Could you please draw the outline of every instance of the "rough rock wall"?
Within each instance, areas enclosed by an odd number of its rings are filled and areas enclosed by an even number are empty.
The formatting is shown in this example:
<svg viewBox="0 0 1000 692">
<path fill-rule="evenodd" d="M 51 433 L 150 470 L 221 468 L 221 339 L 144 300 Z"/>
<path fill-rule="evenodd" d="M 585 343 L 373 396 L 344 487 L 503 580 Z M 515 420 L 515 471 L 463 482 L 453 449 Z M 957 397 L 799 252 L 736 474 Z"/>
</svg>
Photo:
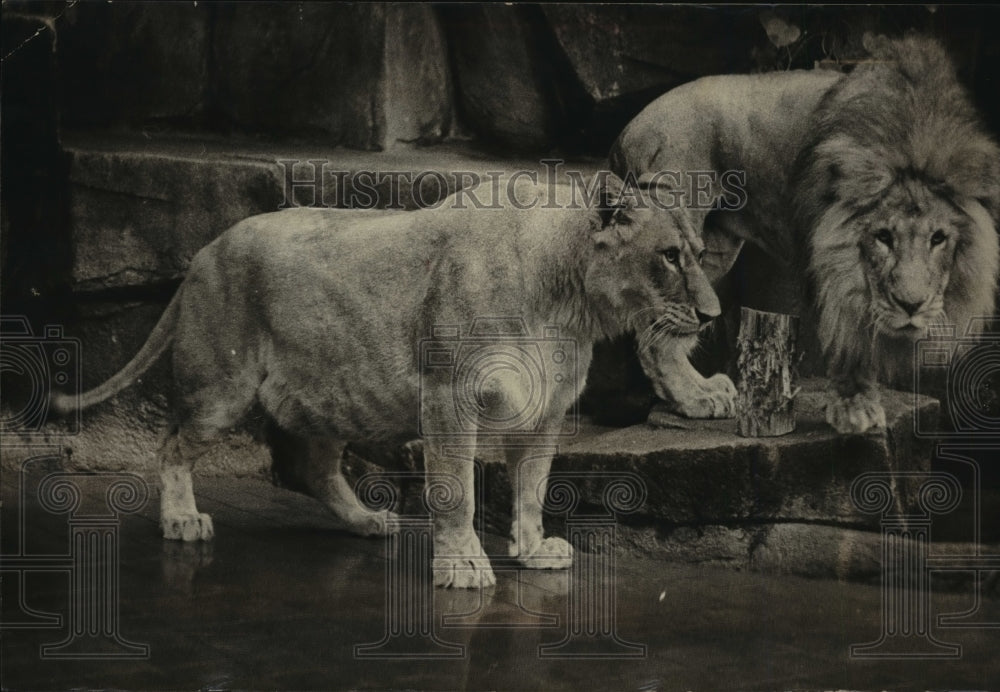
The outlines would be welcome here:
<svg viewBox="0 0 1000 692">
<path fill-rule="evenodd" d="M 143 339 L 194 251 L 241 217 L 275 208 L 280 202 L 280 173 L 273 164 L 246 164 L 247 142 L 298 141 L 304 156 L 340 146 L 363 151 L 394 150 L 449 141 L 488 152 L 497 166 L 512 165 L 512 153 L 601 156 L 623 125 L 648 102 L 671 87 L 705 74 L 799 68 L 856 56 L 863 31 L 927 30 L 945 38 L 992 128 L 1000 129 L 1000 39 L 990 31 L 1000 17 L 998 7 L 783 7 L 766 12 L 759 8 L 604 5 L 448 5 L 305 3 L 67 3 L 12 0 L 4 4 L 2 270 L 2 312 L 27 314 L 36 326 L 55 322 L 75 327 L 91 347 L 85 374 L 90 385 L 120 367 Z M 139 155 L 83 147 L 68 156 L 61 132 L 118 132 L 151 142 Z M 151 144 L 158 139 L 208 136 L 234 142 L 214 160 L 200 153 L 158 156 Z M 606 383 L 619 389 L 625 380 L 640 412 L 652 395 L 641 374 L 627 364 Z M 767 293 L 778 282 L 752 281 L 760 288 L 735 287 L 743 301 L 759 307 L 780 307 L 781 296 Z M 744 263 L 741 276 L 769 276 L 758 260 Z"/>
</svg>

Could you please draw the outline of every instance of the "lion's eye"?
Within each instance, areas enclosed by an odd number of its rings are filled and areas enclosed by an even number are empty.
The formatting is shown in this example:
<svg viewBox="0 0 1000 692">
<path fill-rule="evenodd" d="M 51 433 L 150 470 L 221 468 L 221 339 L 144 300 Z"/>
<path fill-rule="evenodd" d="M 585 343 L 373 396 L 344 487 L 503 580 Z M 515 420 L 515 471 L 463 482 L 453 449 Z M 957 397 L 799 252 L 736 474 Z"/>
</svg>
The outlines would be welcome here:
<svg viewBox="0 0 1000 692">
<path fill-rule="evenodd" d="M 671 264 L 678 264 L 680 256 L 679 249 L 675 248 L 669 248 L 659 252 L 665 261 Z"/>
<path fill-rule="evenodd" d="M 892 233 L 887 229 L 880 229 L 875 234 L 875 239 L 887 247 L 891 249 L 894 241 Z"/>
<path fill-rule="evenodd" d="M 706 250 L 702 249 L 698 254 L 697 260 L 699 264 L 702 264 L 704 259 L 706 255 Z"/>
<path fill-rule="evenodd" d="M 947 236 L 942 230 L 936 230 L 932 235 L 930 239 L 931 248 L 942 244 L 947 240 Z"/>
</svg>

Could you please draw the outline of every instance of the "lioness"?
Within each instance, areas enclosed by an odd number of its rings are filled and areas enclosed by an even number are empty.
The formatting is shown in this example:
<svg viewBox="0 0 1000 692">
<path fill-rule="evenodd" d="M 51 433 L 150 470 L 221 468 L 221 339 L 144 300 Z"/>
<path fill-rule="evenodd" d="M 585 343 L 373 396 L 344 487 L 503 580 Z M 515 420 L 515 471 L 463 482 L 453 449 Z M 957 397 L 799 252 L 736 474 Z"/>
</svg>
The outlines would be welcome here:
<svg viewBox="0 0 1000 692">
<path fill-rule="evenodd" d="M 161 450 L 161 525 L 165 538 L 191 541 L 213 537 L 212 520 L 196 508 L 190 471 L 213 437 L 236 424 L 255 402 L 284 430 L 300 437 L 337 438 L 324 468 L 307 475 L 308 491 L 359 534 L 392 532 L 396 517 L 374 513 L 360 503 L 339 469 L 345 442 L 354 440 L 407 441 L 424 431 L 426 471 L 458 480 L 455 508 L 433 516 L 435 584 L 473 588 L 496 583 L 472 524 L 474 443 L 489 439 L 504 443 L 515 494 L 510 554 L 531 567 L 564 568 L 571 563 L 572 547 L 562 538 L 542 536 L 542 503 L 552 452 L 539 459 L 536 451 L 556 442 L 567 411 L 582 391 L 594 341 L 635 329 L 648 340 L 662 334 L 694 334 L 721 311 L 718 300 L 699 264 L 700 240 L 686 241 L 673 215 L 653 210 L 644 196 L 620 196 L 622 181 L 609 175 L 596 191 L 596 202 L 571 205 L 568 187 L 519 184 L 514 190 L 520 209 L 482 210 L 454 208 L 449 198 L 440 208 L 395 214 L 309 209 L 294 209 L 252 217 L 236 224 L 195 256 L 184 281 L 143 348 L 123 370 L 79 399 L 83 407 L 102 401 L 129 385 L 171 345 L 178 398 L 175 422 Z M 440 349 L 428 362 L 421 340 L 441 339 L 442 327 L 461 338 L 490 316 L 514 316 L 538 342 L 534 350 L 498 340 L 499 359 L 475 370 L 456 388 L 456 350 Z M 527 378 L 510 364 L 534 358 L 541 375 Z M 575 342 L 575 365 L 553 345 Z M 60 395 L 52 403 L 65 411 L 73 399 Z M 480 433 L 471 445 L 459 445 L 470 431 Z M 471 399 L 462 388 L 473 381 Z M 529 403 L 527 419 L 517 418 Z"/>
<path fill-rule="evenodd" d="M 706 272 L 714 282 L 730 269 L 744 241 L 755 243 L 792 270 L 804 274 L 818 313 L 818 335 L 836 391 L 826 409 L 827 421 L 840 432 L 859 432 L 886 424 L 875 381 L 910 382 L 915 340 L 934 324 L 953 323 L 961 336 L 976 318 L 992 316 L 1000 259 L 995 225 L 1000 217 L 1000 151 L 984 130 L 950 60 L 936 41 L 913 36 L 898 40 L 868 36 L 865 43 L 873 58 L 847 74 L 821 70 L 707 77 L 676 88 L 651 103 L 625 128 L 610 153 L 612 171 L 655 179 L 661 189 L 669 185 L 691 214 L 707 248 Z M 642 361 L 662 396 L 687 415 L 706 415 L 691 403 L 693 395 L 711 385 L 686 364 L 686 355 L 695 340 L 664 340 Z M 721 175 L 707 192 L 707 204 L 694 199 L 700 191 L 690 189 L 691 178 L 706 170 Z M 743 176 L 742 197 L 724 184 L 726 173 Z"/>
</svg>

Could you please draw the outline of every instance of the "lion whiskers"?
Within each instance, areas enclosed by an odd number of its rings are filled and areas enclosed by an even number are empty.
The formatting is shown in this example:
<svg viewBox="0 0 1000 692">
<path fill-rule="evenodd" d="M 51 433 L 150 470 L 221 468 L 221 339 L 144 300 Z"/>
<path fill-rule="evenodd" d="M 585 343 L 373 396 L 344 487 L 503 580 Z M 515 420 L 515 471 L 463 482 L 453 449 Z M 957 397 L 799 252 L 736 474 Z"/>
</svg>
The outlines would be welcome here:
<svg viewBox="0 0 1000 692">
<path fill-rule="evenodd" d="M 696 331 L 699 323 L 690 309 L 674 303 L 668 303 L 662 308 L 663 312 L 656 319 L 637 334 L 638 347 L 640 351 L 645 351 L 651 348 L 661 341 L 671 336 L 684 335 Z"/>
<path fill-rule="evenodd" d="M 871 304 L 871 317 L 878 329 L 890 335 L 897 334 L 902 330 L 909 329 L 925 329 L 933 325 L 943 323 L 946 319 L 943 296 L 937 295 L 912 316 L 904 313 L 881 294 L 873 297 Z"/>
<path fill-rule="evenodd" d="M 645 328 L 637 337 L 639 351 L 643 352 L 649 350 L 657 342 L 662 338 L 664 334 L 669 333 L 669 315 L 663 314 Z"/>
<path fill-rule="evenodd" d="M 639 331 L 648 327 L 640 327 L 640 322 L 639 318 L 646 313 L 662 311 L 662 308 L 652 307 L 643 307 L 631 313 L 626 321 L 627 326 L 632 330 L 638 333 Z"/>
</svg>

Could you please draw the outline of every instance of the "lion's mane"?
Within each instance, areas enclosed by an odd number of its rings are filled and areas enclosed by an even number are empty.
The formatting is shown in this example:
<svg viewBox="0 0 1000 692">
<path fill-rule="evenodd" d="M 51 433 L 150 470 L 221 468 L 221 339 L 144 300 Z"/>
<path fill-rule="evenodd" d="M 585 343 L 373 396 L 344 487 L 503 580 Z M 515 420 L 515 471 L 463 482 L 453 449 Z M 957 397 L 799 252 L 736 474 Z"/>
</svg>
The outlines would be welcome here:
<svg viewBox="0 0 1000 692">
<path fill-rule="evenodd" d="M 819 310 L 819 335 L 832 371 L 851 370 L 865 364 L 884 376 L 909 370 L 913 352 L 874 340 L 869 315 L 870 295 L 859 247 L 862 230 L 853 220 L 858 214 L 877 205 L 894 183 L 904 178 L 915 179 L 971 217 L 970 230 L 959 241 L 944 298 L 946 317 L 963 334 L 972 318 L 993 315 L 1000 258 L 996 229 L 1000 215 L 1000 150 L 983 127 L 950 59 L 936 40 L 911 36 L 891 41 L 880 37 L 865 39 L 872 60 L 862 64 L 825 95 L 817 111 L 811 137 L 799 155 L 792 180 L 797 226 L 808 231 L 807 260 L 814 300 Z"/>
</svg>

